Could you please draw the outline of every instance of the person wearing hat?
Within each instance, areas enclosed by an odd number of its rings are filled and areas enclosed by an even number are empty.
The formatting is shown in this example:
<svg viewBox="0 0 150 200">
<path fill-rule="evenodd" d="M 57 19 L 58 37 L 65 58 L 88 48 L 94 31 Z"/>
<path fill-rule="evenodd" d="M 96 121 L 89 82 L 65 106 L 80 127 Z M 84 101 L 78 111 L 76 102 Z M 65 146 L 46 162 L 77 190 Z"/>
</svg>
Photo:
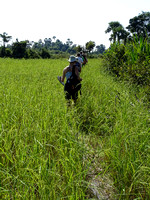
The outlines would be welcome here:
<svg viewBox="0 0 150 200">
<path fill-rule="evenodd" d="M 62 83 L 65 87 L 64 81 L 66 77 L 66 83 L 67 81 L 70 77 L 71 77 L 73 68 L 74 67 L 75 74 L 78 80 L 81 81 L 82 81 L 82 78 L 80 78 L 79 73 L 78 67 L 76 65 L 77 60 L 75 56 L 73 55 L 71 55 L 68 60 L 69 61 L 69 65 L 63 69 L 63 74 L 64 75 L 60 76 L 57 77 L 61 84 Z M 69 100 L 69 99 L 73 98 L 71 99 L 76 100 L 78 96 L 78 94 L 69 94 L 65 89 L 65 88 L 64 86 L 65 95 L 66 93 L 65 98 Z"/>
<path fill-rule="evenodd" d="M 77 53 L 78 62 L 82 65 L 81 66 L 82 68 L 83 60 L 81 56 L 80 53 Z"/>
<path fill-rule="evenodd" d="M 85 52 L 84 54 L 81 50 L 80 55 L 81 56 L 83 61 L 82 66 L 84 66 L 87 62 L 88 64 L 87 56 L 86 58 Z"/>
</svg>

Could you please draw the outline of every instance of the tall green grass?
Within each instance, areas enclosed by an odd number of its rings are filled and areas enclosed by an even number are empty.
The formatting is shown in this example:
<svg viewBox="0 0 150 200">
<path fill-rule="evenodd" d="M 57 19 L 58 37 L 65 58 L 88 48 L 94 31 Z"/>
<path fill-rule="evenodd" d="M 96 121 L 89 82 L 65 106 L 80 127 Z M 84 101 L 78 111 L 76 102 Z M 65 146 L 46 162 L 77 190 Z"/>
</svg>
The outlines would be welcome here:
<svg viewBox="0 0 150 200">
<path fill-rule="evenodd" d="M 90 137 L 97 136 L 95 143 L 96 145 L 99 139 L 99 155 L 101 155 L 99 159 L 100 163 L 98 164 L 111 173 L 114 180 L 114 184 L 118 190 L 116 199 L 149 199 L 150 195 L 150 150 L 149 146 L 150 140 L 150 124 L 149 111 L 145 104 L 145 100 L 144 91 L 141 86 L 140 89 L 133 85 L 118 81 L 114 81 L 114 78 L 107 75 L 103 70 L 99 60 L 95 60 L 88 68 L 88 72 L 83 73 L 85 81 L 84 89 L 86 93 L 86 98 L 84 98 L 82 102 L 83 106 L 80 110 L 82 124 L 80 124 L 83 131 L 85 131 Z M 93 144 L 96 149 L 98 146 Z M 86 103 L 83 102 L 86 99 Z"/>
<path fill-rule="evenodd" d="M 68 113 L 62 87 L 56 78 L 62 71 L 63 66 L 67 65 L 68 63 L 64 61 L 55 60 L 48 61 L 38 60 L 1 60 L 0 85 L 0 126 L 1 165 L 0 177 L 1 181 L 1 199 L 79 199 L 84 196 L 86 186 L 83 181 L 85 178 L 85 174 L 86 170 L 83 161 L 83 156 L 85 149 L 84 145 L 78 141 L 76 136 L 78 132 L 74 118 L 71 112 Z"/>
<path fill-rule="evenodd" d="M 64 98 L 63 86 L 58 82 L 56 77 L 62 73 L 63 68 L 68 64 L 66 60 L 21 60 L 1 59 L 0 62 L 0 125 L 0 181 L 1 179 L 0 191 L 1 199 L 86 199 L 90 198 L 88 192 L 88 181 L 89 171 L 97 177 L 101 178 L 108 174 L 113 181 L 115 191 L 111 191 L 110 199 L 149 199 L 150 195 L 150 154 L 149 150 L 150 136 L 149 129 L 150 125 L 149 116 L 149 111 L 144 103 L 143 90 L 122 82 L 117 82 L 103 70 L 102 60 L 96 59 L 89 60 L 89 64 L 84 67 L 81 74 L 83 79 L 82 86 L 82 95 L 80 96 L 76 106 L 72 105 L 69 109 Z M 99 187 L 99 193 L 108 193 L 108 179 L 103 187 Z"/>
</svg>

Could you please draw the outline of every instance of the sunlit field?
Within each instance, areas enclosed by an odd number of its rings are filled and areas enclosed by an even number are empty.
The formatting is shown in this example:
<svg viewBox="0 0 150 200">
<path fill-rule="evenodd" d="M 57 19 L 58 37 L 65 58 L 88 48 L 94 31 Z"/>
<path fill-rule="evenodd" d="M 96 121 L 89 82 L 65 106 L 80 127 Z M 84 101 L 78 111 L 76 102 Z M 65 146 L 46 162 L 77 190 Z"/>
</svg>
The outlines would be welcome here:
<svg viewBox="0 0 150 200">
<path fill-rule="evenodd" d="M 121 82 L 117 82 L 110 76 L 104 72 L 102 64 L 100 59 L 89 59 L 88 63 L 83 69 L 81 73 L 82 80 L 82 95 L 80 95 L 76 105 L 72 104 L 69 108 L 64 97 L 63 86 L 57 81 L 57 76 L 62 74 L 63 68 L 68 65 L 67 59 L 29 60 L 0 59 L 0 199 L 33 199 L 72 200 L 95 199 L 100 197 L 104 199 L 144 199 L 148 200 L 150 197 L 150 150 L 150 126 L 149 109 L 146 104 L 141 87 L 139 94 L 136 87 Z M 97 187 L 96 182 L 99 183 Z"/>
</svg>

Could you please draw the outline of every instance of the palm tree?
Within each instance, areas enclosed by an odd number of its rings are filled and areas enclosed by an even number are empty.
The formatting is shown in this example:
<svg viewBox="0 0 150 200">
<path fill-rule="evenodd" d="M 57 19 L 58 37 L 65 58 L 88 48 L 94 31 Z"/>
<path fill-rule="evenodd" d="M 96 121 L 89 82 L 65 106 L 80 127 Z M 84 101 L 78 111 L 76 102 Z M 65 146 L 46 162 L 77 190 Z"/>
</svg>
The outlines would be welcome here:
<svg viewBox="0 0 150 200">
<path fill-rule="evenodd" d="M 129 31 L 133 34 L 131 35 L 137 35 L 139 39 L 142 35 L 142 37 L 146 38 L 150 36 L 150 12 L 142 12 L 142 14 L 137 15 L 139 16 L 135 16 L 135 17 L 130 19 L 129 21 L 129 25 L 126 27 L 128 31 Z"/>
<path fill-rule="evenodd" d="M 51 37 L 53 38 L 53 39 L 55 43 L 56 36 Z"/>
<path fill-rule="evenodd" d="M 70 40 L 70 39 L 69 37 L 66 42 L 67 45 L 70 46 L 74 43 Z"/>
<path fill-rule="evenodd" d="M 105 33 L 109 33 L 112 32 L 111 37 L 109 39 L 111 42 L 113 39 L 113 43 L 115 43 L 118 35 L 118 33 L 117 29 L 119 28 L 123 28 L 123 27 L 120 23 L 115 21 L 116 22 L 110 22 L 108 27 L 106 31 L 105 32 Z"/>
<path fill-rule="evenodd" d="M 114 44 L 117 40 L 120 44 L 120 40 L 121 40 L 125 41 L 123 42 L 126 43 L 126 40 L 129 34 L 129 32 L 127 32 L 119 22 L 115 21 L 116 22 L 110 22 L 108 27 L 106 31 L 105 32 L 105 33 L 109 33 L 112 32 L 111 37 L 109 39 L 111 42 L 112 40 Z"/>
<path fill-rule="evenodd" d="M 13 36 L 7 36 L 9 35 L 5 32 L 2 33 L 4 34 L 0 34 L 1 39 L 2 37 L 3 43 L 4 48 L 5 47 L 5 43 L 8 43 L 12 37 Z"/>
<path fill-rule="evenodd" d="M 90 53 L 93 49 L 95 46 L 95 42 L 94 41 L 90 41 L 86 43 L 86 48 L 89 52 Z"/>
</svg>

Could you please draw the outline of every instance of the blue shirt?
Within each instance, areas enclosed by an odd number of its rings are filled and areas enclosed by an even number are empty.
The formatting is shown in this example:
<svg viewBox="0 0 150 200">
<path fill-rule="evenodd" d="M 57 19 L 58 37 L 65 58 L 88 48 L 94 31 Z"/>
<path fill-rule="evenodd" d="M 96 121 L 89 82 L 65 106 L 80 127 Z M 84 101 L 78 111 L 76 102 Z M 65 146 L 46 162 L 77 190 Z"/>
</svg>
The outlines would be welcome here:
<svg viewBox="0 0 150 200">
<path fill-rule="evenodd" d="M 73 72 L 69 71 L 65 74 L 67 81 L 69 77 L 70 79 L 70 76 L 73 74 L 71 73 Z"/>
</svg>

